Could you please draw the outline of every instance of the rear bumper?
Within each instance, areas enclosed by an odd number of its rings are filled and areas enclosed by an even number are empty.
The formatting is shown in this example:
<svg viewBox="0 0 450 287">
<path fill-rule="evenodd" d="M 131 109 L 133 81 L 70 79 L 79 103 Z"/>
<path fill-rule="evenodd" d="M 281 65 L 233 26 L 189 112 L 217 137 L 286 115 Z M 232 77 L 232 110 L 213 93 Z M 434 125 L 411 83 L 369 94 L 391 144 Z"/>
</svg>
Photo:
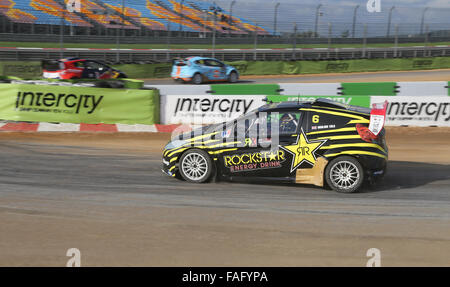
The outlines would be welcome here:
<svg viewBox="0 0 450 287">
<path fill-rule="evenodd" d="M 192 78 L 188 77 L 180 77 L 174 76 L 176 77 L 172 77 L 173 80 L 181 82 L 189 82 L 193 79 Z"/>
<path fill-rule="evenodd" d="M 52 79 L 60 79 L 61 75 L 60 77 L 60 72 L 44 72 L 43 74 L 43 78 Z"/>
<path fill-rule="evenodd" d="M 373 183 L 377 182 L 384 177 L 387 171 L 387 167 L 388 163 L 387 160 L 383 159 L 372 159 L 369 165 L 366 165 L 366 176 L 369 181 Z"/>
</svg>

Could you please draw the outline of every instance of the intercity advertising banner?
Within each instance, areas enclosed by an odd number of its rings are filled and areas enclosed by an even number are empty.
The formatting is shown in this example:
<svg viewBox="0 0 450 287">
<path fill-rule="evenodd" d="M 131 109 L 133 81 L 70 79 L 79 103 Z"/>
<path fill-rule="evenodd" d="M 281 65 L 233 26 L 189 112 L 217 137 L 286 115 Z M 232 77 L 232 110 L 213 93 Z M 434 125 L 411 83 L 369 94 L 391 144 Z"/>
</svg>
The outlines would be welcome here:
<svg viewBox="0 0 450 287">
<path fill-rule="evenodd" d="M 159 121 L 159 96 L 157 90 L 112 89 L 66 86 L 34 85 L 21 84 L 0 84 L 0 120 L 21 121 L 77 123 L 95 124 L 99 123 L 114 124 L 118 123 L 129 124 L 153 124 Z"/>
<path fill-rule="evenodd" d="M 450 126 L 450 97 L 446 96 L 432 96 L 422 97 L 412 96 L 410 97 L 404 96 L 391 97 L 371 96 L 371 103 L 381 103 L 387 100 L 388 104 L 386 115 L 386 126 L 399 126 L 403 125 L 416 126 Z"/>
<path fill-rule="evenodd" d="M 266 95 L 161 95 L 161 124 L 213 124 L 231 120 L 249 112 L 265 104 Z"/>
<path fill-rule="evenodd" d="M 368 108 L 370 105 L 370 96 L 287 96 L 281 95 L 283 96 L 268 96 L 268 100 L 273 102 L 294 101 L 305 102 L 309 102 L 314 101 L 319 98 L 323 98 L 339 102 L 345 104 L 359 106 Z"/>
</svg>

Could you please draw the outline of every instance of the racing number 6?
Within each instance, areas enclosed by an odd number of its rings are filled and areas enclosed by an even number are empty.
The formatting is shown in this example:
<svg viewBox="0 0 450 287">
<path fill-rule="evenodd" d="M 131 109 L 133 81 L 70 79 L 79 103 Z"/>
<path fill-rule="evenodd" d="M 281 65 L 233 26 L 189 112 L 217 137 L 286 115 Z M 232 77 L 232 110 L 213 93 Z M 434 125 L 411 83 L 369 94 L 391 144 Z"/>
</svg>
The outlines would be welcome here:
<svg viewBox="0 0 450 287">
<path fill-rule="evenodd" d="M 312 118 L 312 122 L 315 123 L 319 123 L 320 118 L 319 115 L 313 115 Z"/>
</svg>

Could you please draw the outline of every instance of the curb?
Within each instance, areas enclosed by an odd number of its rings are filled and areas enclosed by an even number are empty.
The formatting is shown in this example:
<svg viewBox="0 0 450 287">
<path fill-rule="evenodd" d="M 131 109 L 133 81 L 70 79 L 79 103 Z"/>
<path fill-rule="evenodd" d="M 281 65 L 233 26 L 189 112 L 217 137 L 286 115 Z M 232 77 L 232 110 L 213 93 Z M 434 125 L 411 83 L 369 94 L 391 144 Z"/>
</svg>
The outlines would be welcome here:
<svg viewBox="0 0 450 287">
<path fill-rule="evenodd" d="M 167 133 L 171 133 L 176 129 L 181 132 L 189 131 L 193 128 L 189 125 L 173 124 L 175 125 L 162 125 L 158 124 L 150 125 L 144 125 L 138 124 L 134 125 L 118 124 L 91 124 L 53 123 L 49 123 L 43 122 L 39 123 L 17 122 L 9 122 L 7 123 L 0 123 L 0 132 L 77 132 L 94 133 L 98 132 L 105 133 L 131 132 L 142 133 L 154 133 L 158 132 Z"/>
</svg>

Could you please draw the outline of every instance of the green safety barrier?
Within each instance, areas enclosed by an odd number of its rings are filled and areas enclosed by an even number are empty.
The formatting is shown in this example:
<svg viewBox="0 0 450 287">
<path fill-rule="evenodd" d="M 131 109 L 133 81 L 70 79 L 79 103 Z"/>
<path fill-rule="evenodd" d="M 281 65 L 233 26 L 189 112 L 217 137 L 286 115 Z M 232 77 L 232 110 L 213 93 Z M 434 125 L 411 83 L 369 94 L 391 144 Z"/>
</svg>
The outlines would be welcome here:
<svg viewBox="0 0 450 287">
<path fill-rule="evenodd" d="M 303 102 L 314 101 L 315 99 L 322 98 L 333 100 L 341 103 L 370 108 L 370 96 L 365 95 L 343 96 L 306 96 L 304 95 L 300 96 L 278 95 L 273 96 L 268 96 L 268 101 L 275 102 L 296 101 Z"/>
<path fill-rule="evenodd" d="M 369 59 L 325 61 L 242 61 L 225 62 L 228 64 L 236 67 L 241 75 L 283 75 L 323 73 L 360 72 L 387 71 L 412 70 L 450 68 L 450 57 L 434 57 L 432 58 L 410 58 L 388 59 Z M 114 67 L 126 73 L 129 77 L 136 78 L 165 78 L 170 77 L 171 68 L 171 64 L 166 63 L 164 64 L 131 64 L 115 65 Z"/>
<path fill-rule="evenodd" d="M 211 90 L 213 94 L 222 95 L 279 95 L 279 91 L 280 87 L 276 84 L 221 84 L 219 85 L 211 85 Z"/>
<path fill-rule="evenodd" d="M 169 63 L 162 63 L 160 64 L 130 64 L 114 65 L 113 67 L 125 73 L 128 77 L 133 78 L 166 78 L 170 77 L 170 74 L 173 66 Z"/>
<path fill-rule="evenodd" d="M 9 83 L 12 80 L 22 80 L 21 78 L 12 76 L 0 76 L 0 81 L 5 81 Z"/>
<path fill-rule="evenodd" d="M 23 78 L 33 78 L 42 77 L 42 71 L 41 62 L 37 61 L 0 61 L 0 76 L 13 76 Z"/>
<path fill-rule="evenodd" d="M 110 87 L 115 88 L 118 86 L 122 87 L 122 83 L 124 88 L 129 89 L 140 89 L 144 87 L 144 81 L 140 80 L 124 78 L 120 78 L 122 79 L 107 79 L 103 80 L 97 79 L 71 79 L 67 80 L 53 79 L 44 79 L 42 80 L 51 81 L 65 82 L 76 83 L 104 83 L 105 85 L 109 85 Z"/>
<path fill-rule="evenodd" d="M 386 59 L 368 59 L 325 61 L 235 61 L 226 63 L 236 67 L 241 75 L 283 75 L 325 73 L 360 72 L 387 71 L 434 69 L 450 68 L 450 57 L 431 57 L 429 58 L 408 58 Z M 114 68 L 121 70 L 131 78 L 169 78 L 172 67 L 171 63 L 159 63 L 157 64 L 130 64 L 114 65 Z M 15 76 L 27 79 L 34 78 L 38 78 L 42 76 L 42 70 L 40 61 L 7 61 L 5 62 L 0 62 L 0 75 L 7 76 Z"/>
<path fill-rule="evenodd" d="M 396 96 L 396 82 L 376 82 L 374 83 L 341 83 L 342 90 L 341 88 L 342 95 L 371 95 Z"/>
<path fill-rule="evenodd" d="M 246 61 L 226 62 L 236 67 L 241 75 L 271 75 L 294 74 L 308 74 L 358 72 L 391 71 L 410 70 L 450 68 L 450 57 L 435 57 L 431 58 L 409 58 L 387 59 L 368 59 L 325 61 L 265 61 Z"/>
<path fill-rule="evenodd" d="M 0 119 L 4 120 L 19 121 L 47 122 L 80 123 L 96 124 L 100 123 L 113 124 L 154 124 L 159 122 L 159 90 L 111 89 L 85 87 L 18 84 L 0 84 Z"/>
</svg>

